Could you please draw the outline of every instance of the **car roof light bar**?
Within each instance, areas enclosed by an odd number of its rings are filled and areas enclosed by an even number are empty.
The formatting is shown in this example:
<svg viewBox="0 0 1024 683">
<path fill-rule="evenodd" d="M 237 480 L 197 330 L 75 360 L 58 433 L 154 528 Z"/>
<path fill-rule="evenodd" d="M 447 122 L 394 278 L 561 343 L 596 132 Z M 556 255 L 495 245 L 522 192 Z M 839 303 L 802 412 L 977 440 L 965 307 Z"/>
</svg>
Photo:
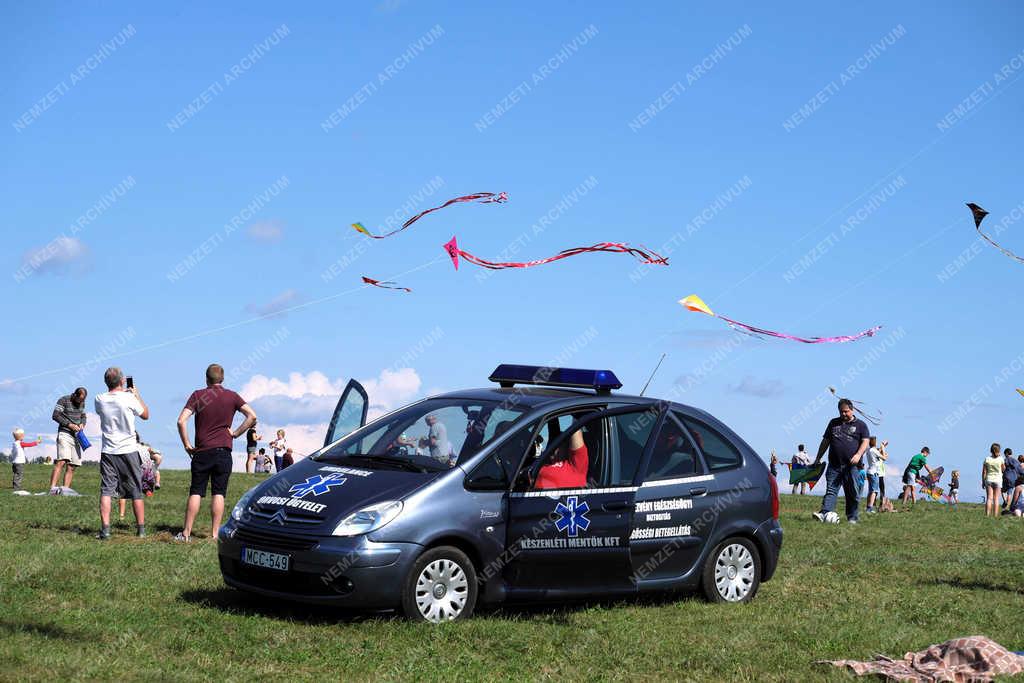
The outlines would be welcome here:
<svg viewBox="0 0 1024 683">
<path fill-rule="evenodd" d="M 518 384 L 574 388 L 595 389 L 600 395 L 609 393 L 614 389 L 619 389 L 623 386 L 612 370 L 579 369 L 524 365 L 501 364 L 491 373 L 489 380 L 497 383 L 504 388 L 510 388 Z"/>
</svg>

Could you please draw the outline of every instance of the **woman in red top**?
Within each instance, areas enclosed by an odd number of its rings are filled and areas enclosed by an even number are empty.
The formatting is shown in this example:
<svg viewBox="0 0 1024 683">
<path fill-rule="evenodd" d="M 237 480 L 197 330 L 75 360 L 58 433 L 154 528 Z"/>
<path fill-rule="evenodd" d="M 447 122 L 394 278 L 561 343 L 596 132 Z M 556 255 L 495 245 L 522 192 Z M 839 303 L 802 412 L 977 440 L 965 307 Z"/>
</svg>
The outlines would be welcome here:
<svg viewBox="0 0 1024 683">
<path fill-rule="evenodd" d="M 588 451 L 582 436 L 582 430 L 576 430 L 569 439 L 569 447 L 561 446 L 549 462 L 540 468 L 535 485 L 535 489 L 585 488 L 587 484 L 587 474 L 589 463 Z"/>
</svg>

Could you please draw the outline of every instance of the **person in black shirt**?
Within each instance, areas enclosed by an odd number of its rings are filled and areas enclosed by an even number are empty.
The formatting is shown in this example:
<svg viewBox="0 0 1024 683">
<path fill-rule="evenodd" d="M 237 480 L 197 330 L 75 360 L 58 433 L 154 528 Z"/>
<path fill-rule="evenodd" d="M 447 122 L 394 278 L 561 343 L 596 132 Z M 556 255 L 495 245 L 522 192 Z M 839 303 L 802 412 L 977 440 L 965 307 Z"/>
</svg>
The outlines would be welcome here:
<svg viewBox="0 0 1024 683">
<path fill-rule="evenodd" d="M 252 473 L 254 464 L 257 457 L 257 452 L 258 442 L 263 439 L 262 435 L 257 434 L 256 425 L 254 424 L 246 431 L 246 449 L 247 453 L 246 468 L 246 473 Z"/>
<path fill-rule="evenodd" d="M 837 402 L 840 416 L 831 420 L 826 428 L 814 463 L 820 463 L 827 449 L 829 454 L 828 467 L 826 473 L 826 492 L 823 497 L 821 510 L 812 515 L 820 521 L 826 521 L 826 517 L 833 517 L 840 484 L 844 491 L 846 514 L 849 523 L 856 524 L 858 520 L 859 500 L 856 479 L 859 464 L 868 446 L 870 435 L 867 425 L 855 415 L 852 402 L 844 398 Z"/>
</svg>

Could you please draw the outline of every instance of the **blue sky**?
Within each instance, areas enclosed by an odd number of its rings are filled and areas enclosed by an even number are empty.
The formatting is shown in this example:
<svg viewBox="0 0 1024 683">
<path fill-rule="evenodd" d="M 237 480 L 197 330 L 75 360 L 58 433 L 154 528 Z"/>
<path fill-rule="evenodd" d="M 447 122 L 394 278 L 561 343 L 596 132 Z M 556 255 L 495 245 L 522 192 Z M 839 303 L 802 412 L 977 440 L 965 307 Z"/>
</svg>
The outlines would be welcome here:
<svg viewBox="0 0 1024 683">
<path fill-rule="evenodd" d="M 358 5 L 132 6 L 21 5 L 7 9 L 3 208 L 6 270 L 0 289 L 8 314 L 0 388 L 0 422 L 49 435 L 49 405 L 69 380 L 100 392 L 103 367 L 114 361 L 135 377 L 154 414 L 143 434 L 168 451 L 170 465 L 185 464 L 172 429 L 178 410 L 210 361 L 237 369 L 229 384 L 248 389 L 266 427 L 288 425 L 299 443 L 315 443 L 336 391 L 349 376 L 367 380 L 381 408 L 433 391 L 480 385 L 499 361 L 611 368 L 636 392 L 663 352 L 668 355 L 648 394 L 674 396 L 721 416 L 762 453 L 790 453 L 797 442 L 815 443 L 835 404 L 820 398 L 828 384 L 883 411 L 893 460 L 901 465 L 926 442 L 936 464 L 963 469 L 965 495 L 979 491 L 977 470 L 992 440 L 1024 450 L 1020 425 L 1023 343 L 1014 293 L 1024 270 L 977 239 L 965 200 L 984 205 L 1002 243 L 1024 252 L 1019 166 L 1024 64 L 1020 6 L 1013 3 L 804 4 L 778 8 L 569 3 L 553 7 L 490 7 L 394 1 Z M 544 267 L 487 274 L 467 264 L 456 274 L 440 248 L 454 233 L 463 247 L 485 258 L 533 259 L 594 241 L 623 241 L 672 249 L 670 267 L 640 270 L 627 255 L 587 255 Z M 882 323 L 879 337 L 846 345 L 743 342 L 716 320 L 683 311 L 675 301 L 694 292 L 725 316 L 802 335 L 849 334 Z M 373 230 L 458 194 L 507 190 L 507 205 L 453 206 L 389 240 L 370 242 L 347 227 L 358 219 Z M 398 280 L 414 294 L 360 288 L 359 276 Z M 204 247 L 208 252 L 175 277 L 175 268 Z"/>
</svg>

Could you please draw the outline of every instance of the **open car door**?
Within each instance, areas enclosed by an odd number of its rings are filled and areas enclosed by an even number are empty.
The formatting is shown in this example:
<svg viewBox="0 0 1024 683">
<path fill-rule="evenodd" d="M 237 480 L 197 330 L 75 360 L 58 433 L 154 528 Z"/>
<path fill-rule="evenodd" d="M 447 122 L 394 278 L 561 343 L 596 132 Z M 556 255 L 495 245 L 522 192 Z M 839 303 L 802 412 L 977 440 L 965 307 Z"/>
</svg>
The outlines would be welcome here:
<svg viewBox="0 0 1024 683">
<path fill-rule="evenodd" d="M 338 402 L 328 427 L 324 443 L 325 447 L 366 424 L 369 405 L 368 395 L 365 389 L 360 383 L 353 379 L 348 382 Z"/>
</svg>

